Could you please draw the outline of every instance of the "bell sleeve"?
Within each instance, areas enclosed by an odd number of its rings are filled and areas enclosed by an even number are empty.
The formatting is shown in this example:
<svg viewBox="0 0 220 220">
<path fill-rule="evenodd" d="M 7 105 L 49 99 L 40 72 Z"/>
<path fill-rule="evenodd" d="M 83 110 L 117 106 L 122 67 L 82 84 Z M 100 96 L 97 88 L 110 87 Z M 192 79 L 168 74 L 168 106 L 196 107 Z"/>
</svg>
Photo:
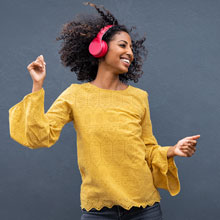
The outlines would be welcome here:
<svg viewBox="0 0 220 220">
<path fill-rule="evenodd" d="M 148 98 L 148 94 L 145 90 L 146 93 L 144 99 L 144 105 L 145 111 L 142 122 L 142 137 L 146 147 L 146 154 L 145 158 L 152 173 L 154 183 L 155 187 L 164 189 L 169 191 L 170 195 L 174 196 L 178 194 L 180 191 L 180 183 L 178 175 L 178 170 L 177 168 L 173 157 L 167 158 L 167 152 L 170 146 L 163 146 L 158 145 L 157 141 L 153 134 L 152 129 L 152 125 L 150 117 L 150 112 Z"/>
<path fill-rule="evenodd" d="M 64 125 L 69 122 L 73 120 L 71 106 L 68 100 L 69 94 L 69 89 L 64 90 L 60 95 L 53 103 L 46 113 L 44 111 L 44 98 L 45 92 L 43 88 L 32 93 L 27 94 L 20 102 L 13 106 L 9 110 L 9 127 L 10 137 L 17 142 L 24 146 L 34 149 L 44 147 L 51 147 L 59 139 L 60 133 Z"/>
</svg>

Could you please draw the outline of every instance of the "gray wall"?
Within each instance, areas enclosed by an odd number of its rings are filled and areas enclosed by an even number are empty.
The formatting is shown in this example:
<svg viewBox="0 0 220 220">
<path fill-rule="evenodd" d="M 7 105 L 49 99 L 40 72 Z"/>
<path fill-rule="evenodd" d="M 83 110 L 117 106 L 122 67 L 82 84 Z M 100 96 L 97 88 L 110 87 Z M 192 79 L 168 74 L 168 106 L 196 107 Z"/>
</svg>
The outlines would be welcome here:
<svg viewBox="0 0 220 220">
<path fill-rule="evenodd" d="M 181 193 L 173 198 L 166 190 L 160 190 L 162 198 L 161 205 L 165 220 L 206 220 L 219 219 L 220 213 L 220 193 L 219 189 L 220 179 L 220 160 L 218 160 L 220 152 L 219 125 L 220 64 L 219 60 L 220 54 L 220 0 L 165 0 L 120 0 L 98 1 L 94 3 L 102 4 L 114 14 L 123 23 L 130 26 L 135 24 L 141 37 L 146 31 L 147 35 L 146 45 L 149 51 L 148 57 L 144 65 L 144 74 L 138 84 L 130 84 L 148 91 L 154 133 L 160 145 L 174 145 L 178 140 L 191 135 L 200 134 L 196 155 L 190 158 L 174 158 L 178 167 L 181 184 Z M 9 137 L 8 116 L 8 109 L 15 104 L 22 100 L 25 95 L 31 92 L 32 86 L 32 81 L 26 66 L 42 53 L 47 64 L 47 75 L 44 86 L 45 92 L 45 109 L 46 111 L 59 94 L 72 83 L 78 83 L 75 76 L 61 65 L 58 52 L 60 43 L 55 41 L 63 23 L 70 21 L 78 13 L 95 13 L 94 9 L 88 6 L 83 6 L 82 1 L 66 0 L 19 0 L 1 1 L 0 14 L 1 29 L 0 42 L 1 53 L 0 66 L 0 85 L 1 89 L 0 112 L 1 121 L 0 132 L 1 137 L 0 158 L 0 220 L 7 220 L 65 220 L 80 219 L 80 189 L 81 179 L 77 163 L 76 140 L 76 134 L 71 122 L 63 128 L 59 141 L 52 148 L 33 150 L 24 147 L 14 141 Z"/>
</svg>

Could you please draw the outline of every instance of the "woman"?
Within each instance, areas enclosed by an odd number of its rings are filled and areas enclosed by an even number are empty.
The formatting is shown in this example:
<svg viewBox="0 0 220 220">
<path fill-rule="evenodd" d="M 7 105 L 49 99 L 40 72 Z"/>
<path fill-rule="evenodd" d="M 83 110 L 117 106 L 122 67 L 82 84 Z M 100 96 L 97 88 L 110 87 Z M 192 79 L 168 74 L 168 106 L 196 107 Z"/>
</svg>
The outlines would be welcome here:
<svg viewBox="0 0 220 220">
<path fill-rule="evenodd" d="M 71 84 L 55 101 L 46 113 L 44 113 L 44 94 L 43 83 L 46 76 L 46 64 L 42 55 L 27 66 L 33 81 L 32 93 L 26 95 L 23 100 L 9 109 L 10 134 L 13 139 L 23 145 L 33 149 L 41 147 L 51 147 L 59 138 L 61 130 L 65 124 L 72 121 L 77 132 L 77 145 L 78 163 L 82 181 L 80 196 L 82 213 L 81 220 L 94 219 L 129 219 L 133 220 L 142 219 L 151 219 L 158 220 L 163 218 L 160 206 L 160 196 L 157 188 L 162 188 L 168 190 L 172 196 L 178 195 L 180 188 L 177 168 L 173 156 L 190 157 L 194 154 L 199 135 L 183 138 L 174 146 L 160 147 L 152 132 L 148 99 L 148 92 L 127 84 L 129 80 L 137 82 L 143 73 L 142 68 L 142 58 L 146 56 L 147 52 L 143 44 L 145 38 L 136 41 L 132 33 L 132 29 L 128 30 L 124 25 L 120 25 L 115 17 L 107 10 L 90 3 L 86 3 L 96 9 L 100 16 L 79 17 L 64 26 L 60 36 L 56 40 L 64 40 L 60 51 L 62 63 L 76 73 L 78 81 L 88 81 L 81 84 Z"/>
</svg>

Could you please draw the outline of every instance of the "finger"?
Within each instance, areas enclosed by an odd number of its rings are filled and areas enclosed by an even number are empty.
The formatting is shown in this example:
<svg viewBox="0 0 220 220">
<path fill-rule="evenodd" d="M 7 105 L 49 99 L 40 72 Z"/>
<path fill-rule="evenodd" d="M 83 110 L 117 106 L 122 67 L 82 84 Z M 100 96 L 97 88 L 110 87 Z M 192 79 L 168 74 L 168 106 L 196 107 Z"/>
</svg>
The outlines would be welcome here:
<svg viewBox="0 0 220 220">
<path fill-rule="evenodd" d="M 196 135 L 187 137 L 185 138 L 188 139 L 195 140 L 200 138 L 200 135 Z"/>
<path fill-rule="evenodd" d="M 184 137 L 187 139 L 192 139 L 199 138 L 201 136 L 199 135 L 192 135 L 194 136 L 190 136 Z"/>
<path fill-rule="evenodd" d="M 195 153 L 196 148 L 192 146 L 189 146 L 188 149 L 187 149 L 191 156 Z"/>
<path fill-rule="evenodd" d="M 191 157 L 194 153 L 196 151 L 194 151 L 189 148 L 187 149 L 183 149 L 182 152 L 186 155 L 188 156 L 186 157 Z"/>
<path fill-rule="evenodd" d="M 46 65 L 46 63 L 42 54 L 40 57 L 44 65 Z"/>
<path fill-rule="evenodd" d="M 33 61 L 32 63 L 30 63 L 27 67 L 28 70 L 32 70 L 36 65 Z"/>
<path fill-rule="evenodd" d="M 47 64 L 45 63 L 43 55 L 41 55 L 37 57 L 36 61 L 39 61 L 43 66 Z"/>
<path fill-rule="evenodd" d="M 191 145 L 189 147 L 194 153 L 196 151 L 196 147 Z"/>
<path fill-rule="evenodd" d="M 27 68 L 28 69 L 30 69 L 32 63 L 28 65 Z"/>
<path fill-rule="evenodd" d="M 34 61 L 33 64 L 35 66 L 43 68 L 43 65 L 40 61 L 36 60 L 38 61 Z"/>
<path fill-rule="evenodd" d="M 36 58 L 44 59 L 43 55 L 40 55 Z"/>
<path fill-rule="evenodd" d="M 35 61 L 33 62 L 28 66 L 28 70 L 30 71 L 34 69 L 38 69 L 42 70 L 43 69 L 42 65 L 38 62 Z"/>
<path fill-rule="evenodd" d="M 193 151 L 194 153 L 196 149 L 196 147 L 195 146 L 189 145 L 183 145 L 185 146 L 181 146 L 180 149 L 181 150 L 187 151 L 189 149 Z"/>
<path fill-rule="evenodd" d="M 190 145 L 196 146 L 197 142 L 198 141 L 194 140 L 187 139 L 186 142 L 189 146 Z"/>
<path fill-rule="evenodd" d="M 36 60 L 35 61 L 35 62 L 39 62 L 39 63 L 43 64 L 42 59 L 39 55 Z"/>
</svg>

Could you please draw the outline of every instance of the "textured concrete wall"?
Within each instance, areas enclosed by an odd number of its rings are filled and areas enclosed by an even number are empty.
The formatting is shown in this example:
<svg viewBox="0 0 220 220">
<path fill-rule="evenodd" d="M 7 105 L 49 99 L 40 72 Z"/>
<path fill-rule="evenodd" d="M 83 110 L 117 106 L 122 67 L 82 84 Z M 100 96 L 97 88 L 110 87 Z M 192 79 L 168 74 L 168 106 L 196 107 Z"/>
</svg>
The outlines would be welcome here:
<svg viewBox="0 0 220 220">
<path fill-rule="evenodd" d="M 174 145 L 179 139 L 196 134 L 202 135 L 199 140 L 196 154 L 191 158 L 176 158 L 181 184 L 181 193 L 173 198 L 166 191 L 160 190 L 162 198 L 161 205 L 165 220 L 212 220 L 219 218 L 220 198 L 219 186 L 220 180 L 219 170 L 220 164 L 219 156 L 220 152 L 219 125 L 220 106 L 219 102 L 220 86 L 219 62 L 220 52 L 220 0 L 165 0 L 119 0 L 93 1 L 103 5 L 113 13 L 123 23 L 129 26 L 135 25 L 140 36 L 146 32 L 147 36 L 146 45 L 149 51 L 148 57 L 144 64 L 144 75 L 137 84 L 130 84 L 148 91 L 154 133 L 160 145 Z M 63 23 L 70 21 L 77 13 L 95 13 L 94 8 L 83 6 L 82 1 L 66 0 L 19 0 L 1 1 L 0 14 L 1 33 L 0 38 L 1 57 L 0 62 L 0 85 L 1 89 L 0 104 L 0 114 L 1 120 L 0 133 L 1 137 L 0 152 L 0 219 L 5 220 L 63 220 L 80 219 L 80 190 L 81 178 L 78 170 L 75 131 L 71 123 L 67 124 L 63 129 L 59 140 L 51 149 L 45 149 L 31 150 L 18 144 L 9 137 L 8 117 L 8 109 L 19 101 L 27 94 L 31 92 L 32 86 L 32 81 L 26 66 L 42 53 L 47 64 L 47 75 L 44 86 L 45 92 L 45 109 L 46 111 L 59 94 L 72 83 L 77 83 L 76 77 L 67 69 L 61 65 L 58 52 L 59 42 L 55 41 Z"/>
</svg>

